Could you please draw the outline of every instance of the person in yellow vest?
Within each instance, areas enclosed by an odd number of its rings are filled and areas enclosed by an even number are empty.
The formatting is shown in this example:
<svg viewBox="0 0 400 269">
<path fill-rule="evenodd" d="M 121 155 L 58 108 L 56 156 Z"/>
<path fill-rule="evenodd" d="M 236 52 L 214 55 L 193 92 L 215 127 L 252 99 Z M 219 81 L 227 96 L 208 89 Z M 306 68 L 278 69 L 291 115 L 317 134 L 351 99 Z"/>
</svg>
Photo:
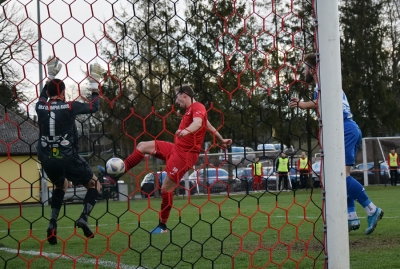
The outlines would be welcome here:
<svg viewBox="0 0 400 269">
<path fill-rule="evenodd" d="M 390 171 L 390 175 L 391 185 L 393 186 L 397 186 L 397 170 L 399 166 L 399 159 L 398 155 L 395 151 L 395 149 L 392 149 L 388 156 L 387 160 L 389 167 Z"/>
<path fill-rule="evenodd" d="M 276 170 L 279 177 L 278 189 L 280 192 L 281 188 L 282 180 L 283 180 L 284 189 L 287 191 L 289 191 L 288 186 L 288 180 L 289 164 L 289 160 L 284 152 L 282 152 L 276 163 Z"/>
<path fill-rule="evenodd" d="M 305 152 L 302 152 L 300 157 L 297 162 L 297 170 L 300 171 L 300 189 L 306 188 L 307 190 L 307 183 L 311 169 L 311 165 L 307 157 Z"/>
<path fill-rule="evenodd" d="M 262 190 L 262 180 L 263 174 L 262 163 L 259 162 L 259 158 L 255 158 L 255 162 L 252 165 L 253 186 L 255 192 L 258 192 Z"/>
</svg>

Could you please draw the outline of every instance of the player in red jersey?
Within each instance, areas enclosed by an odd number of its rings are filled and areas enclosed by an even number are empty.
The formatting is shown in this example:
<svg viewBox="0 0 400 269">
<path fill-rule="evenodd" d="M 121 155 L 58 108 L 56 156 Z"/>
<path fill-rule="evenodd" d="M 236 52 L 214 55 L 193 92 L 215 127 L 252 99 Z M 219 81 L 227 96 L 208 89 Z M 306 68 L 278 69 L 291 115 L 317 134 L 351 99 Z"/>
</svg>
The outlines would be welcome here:
<svg viewBox="0 0 400 269">
<path fill-rule="evenodd" d="M 214 135 L 220 147 L 225 148 L 231 145 L 232 139 L 223 139 L 219 133 L 211 124 L 207 118 L 207 112 L 203 104 L 198 102 L 193 98 L 194 92 L 191 86 L 187 85 L 183 85 L 175 87 L 176 97 L 176 102 L 181 108 L 186 109 L 177 131 L 175 133 L 174 143 L 156 140 L 143 142 L 139 143 L 133 153 L 124 160 L 126 171 L 137 165 L 143 159 L 145 154 L 149 154 L 155 157 L 166 161 L 166 165 L 165 170 L 167 175 L 162 184 L 162 200 L 159 224 L 151 233 L 155 234 L 168 232 L 166 224 L 168 220 L 173 201 L 173 191 L 186 172 L 194 166 L 197 161 L 207 130 Z"/>
</svg>

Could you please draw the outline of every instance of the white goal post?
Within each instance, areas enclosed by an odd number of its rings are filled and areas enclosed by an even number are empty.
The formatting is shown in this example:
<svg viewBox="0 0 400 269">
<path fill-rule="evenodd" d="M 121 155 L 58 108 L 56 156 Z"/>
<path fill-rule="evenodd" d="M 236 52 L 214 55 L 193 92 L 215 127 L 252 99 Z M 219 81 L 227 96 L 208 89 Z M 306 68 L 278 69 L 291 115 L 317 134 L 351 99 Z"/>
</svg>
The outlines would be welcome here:
<svg viewBox="0 0 400 269">
<path fill-rule="evenodd" d="M 321 121 L 320 124 L 322 130 L 321 169 L 321 180 L 324 186 L 323 193 L 323 200 L 325 259 L 326 263 L 325 268 L 330 269 L 335 269 L 337 268 L 346 269 L 350 268 L 349 243 L 348 231 L 343 227 L 347 227 L 346 184 L 344 150 L 344 137 L 343 124 L 341 72 L 338 0 L 315 0 L 317 38 L 319 58 L 318 71 L 320 93 L 319 108 Z"/>
</svg>

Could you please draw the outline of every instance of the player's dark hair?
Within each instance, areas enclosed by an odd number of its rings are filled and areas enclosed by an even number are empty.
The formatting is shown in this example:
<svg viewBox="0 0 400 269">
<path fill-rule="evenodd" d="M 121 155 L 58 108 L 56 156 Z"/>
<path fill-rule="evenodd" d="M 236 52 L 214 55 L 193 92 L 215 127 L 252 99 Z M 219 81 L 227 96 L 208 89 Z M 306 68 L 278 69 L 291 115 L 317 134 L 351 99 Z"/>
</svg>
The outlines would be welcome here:
<svg viewBox="0 0 400 269">
<path fill-rule="evenodd" d="M 306 54 L 303 61 L 307 64 L 312 68 L 315 68 L 316 66 L 316 54 L 314 53 L 309 53 L 311 54 Z"/>
<path fill-rule="evenodd" d="M 175 92 L 180 93 L 184 93 L 191 97 L 195 96 L 194 95 L 194 91 L 193 88 L 189 85 L 183 85 L 179 86 L 176 86 L 175 88 Z"/>
<path fill-rule="evenodd" d="M 49 81 L 47 85 L 47 91 L 50 97 L 55 96 L 60 96 L 63 91 L 65 90 L 65 86 L 64 82 L 59 79 L 53 79 Z"/>
</svg>

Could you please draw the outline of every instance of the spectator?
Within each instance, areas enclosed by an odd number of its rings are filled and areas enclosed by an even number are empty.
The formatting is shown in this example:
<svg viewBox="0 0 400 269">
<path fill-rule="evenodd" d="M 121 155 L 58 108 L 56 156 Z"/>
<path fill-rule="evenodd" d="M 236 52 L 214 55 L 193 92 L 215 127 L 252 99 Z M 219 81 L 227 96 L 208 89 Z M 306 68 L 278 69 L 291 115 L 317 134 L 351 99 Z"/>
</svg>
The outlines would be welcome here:
<svg viewBox="0 0 400 269">
<path fill-rule="evenodd" d="M 284 152 L 282 152 L 276 163 L 276 170 L 279 177 L 278 190 L 281 191 L 281 187 L 282 181 L 283 180 L 284 189 L 287 191 L 290 191 L 288 187 L 288 180 L 289 164 L 289 160 Z"/>
<path fill-rule="evenodd" d="M 392 149 L 388 156 L 387 160 L 390 171 L 390 177 L 391 185 L 393 186 L 397 186 L 397 172 L 399 165 L 399 159 L 398 155 L 395 151 L 395 149 Z"/>
<path fill-rule="evenodd" d="M 297 162 L 297 170 L 300 171 L 300 189 L 306 188 L 307 190 L 308 185 L 308 181 L 309 175 L 311 171 L 311 165 L 305 153 L 306 152 L 302 152 L 300 157 Z"/>
<path fill-rule="evenodd" d="M 258 192 L 262 190 L 262 184 L 263 170 L 262 165 L 259 161 L 259 158 L 257 157 L 256 156 L 255 161 L 252 165 L 253 186 L 255 192 Z"/>
</svg>

